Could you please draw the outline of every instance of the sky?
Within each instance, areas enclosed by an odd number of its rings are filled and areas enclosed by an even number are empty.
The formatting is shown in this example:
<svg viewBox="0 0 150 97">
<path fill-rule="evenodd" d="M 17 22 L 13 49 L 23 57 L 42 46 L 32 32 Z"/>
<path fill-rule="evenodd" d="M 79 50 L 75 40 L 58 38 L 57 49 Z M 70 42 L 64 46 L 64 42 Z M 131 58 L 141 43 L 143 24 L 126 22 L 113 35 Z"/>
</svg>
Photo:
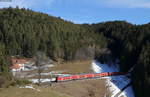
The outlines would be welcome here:
<svg viewBox="0 0 150 97">
<path fill-rule="evenodd" d="M 18 6 L 21 8 L 27 8 L 37 12 L 41 12 L 46 13 L 53 16 L 60 17 L 66 20 L 71 21 L 75 23 L 81 24 L 84 23 L 96 23 L 110 21 L 118 20 L 125 21 L 129 22 L 133 24 L 145 24 L 150 22 L 150 0 L 13 0 L 10 2 L 3 2 L 6 1 L 10 1 L 8 0 L 0 0 L 0 8 L 9 7 L 9 6 L 14 7 Z"/>
</svg>

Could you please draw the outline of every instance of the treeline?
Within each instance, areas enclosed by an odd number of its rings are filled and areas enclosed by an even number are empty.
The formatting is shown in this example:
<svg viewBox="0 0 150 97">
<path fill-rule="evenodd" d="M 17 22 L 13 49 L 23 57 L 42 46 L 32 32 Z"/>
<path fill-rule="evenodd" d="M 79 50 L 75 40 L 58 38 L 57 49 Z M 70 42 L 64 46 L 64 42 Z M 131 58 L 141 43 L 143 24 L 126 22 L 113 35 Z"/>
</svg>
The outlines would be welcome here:
<svg viewBox="0 0 150 97">
<path fill-rule="evenodd" d="M 46 14 L 34 12 L 30 10 L 15 8 L 16 9 L 10 8 L 0 9 L 0 71 L 8 72 L 8 65 L 9 61 L 7 61 L 10 56 L 33 57 L 36 53 L 36 52 L 40 51 L 44 52 L 48 56 L 53 59 L 61 58 L 67 61 L 72 60 L 78 60 L 82 59 L 95 58 L 102 61 L 109 61 L 104 57 L 100 57 L 104 54 L 111 54 L 111 61 L 114 62 L 118 59 L 122 71 L 128 71 L 130 68 L 135 67 L 132 73 L 133 83 L 134 88 L 137 97 L 149 97 L 148 89 L 150 89 L 150 24 L 140 25 L 133 25 L 129 23 L 122 21 L 107 22 L 103 23 L 94 24 L 88 25 L 90 24 L 73 24 L 72 22 L 66 21 L 60 18 L 61 17 L 56 17 L 50 16 Z"/>
<path fill-rule="evenodd" d="M 113 57 L 115 63 L 115 60 L 119 59 L 119 63 L 120 65 L 121 71 L 128 71 L 132 68 L 133 68 L 132 75 L 133 86 L 134 88 L 136 97 L 148 97 L 150 96 L 149 92 L 150 86 L 150 24 L 140 25 L 133 25 L 129 23 L 122 21 L 113 21 L 115 22 L 110 22 L 95 24 L 92 25 L 92 27 L 97 33 L 102 34 L 109 40 L 107 44 L 107 47 L 111 50 Z"/>
</svg>

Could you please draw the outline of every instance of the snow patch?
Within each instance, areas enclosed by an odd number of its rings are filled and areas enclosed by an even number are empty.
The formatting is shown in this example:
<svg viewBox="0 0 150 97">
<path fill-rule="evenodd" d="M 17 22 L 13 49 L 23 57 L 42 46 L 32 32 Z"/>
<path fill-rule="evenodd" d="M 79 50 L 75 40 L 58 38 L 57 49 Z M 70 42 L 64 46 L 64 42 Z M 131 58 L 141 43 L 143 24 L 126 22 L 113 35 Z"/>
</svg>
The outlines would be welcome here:
<svg viewBox="0 0 150 97">
<path fill-rule="evenodd" d="M 92 62 L 92 69 L 95 73 L 108 72 L 118 72 L 119 70 L 118 66 L 116 65 L 112 65 L 110 66 L 106 64 L 102 64 L 95 60 Z"/>
<path fill-rule="evenodd" d="M 21 88 L 25 88 L 35 90 L 39 92 L 40 92 L 40 90 L 35 88 L 32 86 L 26 86 L 22 87 L 18 87 Z"/>
<path fill-rule="evenodd" d="M 41 84 L 42 83 L 54 81 L 56 80 L 56 78 L 52 78 L 50 79 L 40 79 Z M 33 83 L 39 83 L 39 79 L 31 79 L 28 81 L 31 81 Z"/>
<path fill-rule="evenodd" d="M 125 86 L 131 82 L 131 80 L 127 77 L 124 75 L 119 75 L 121 76 L 118 76 L 104 77 L 107 78 L 106 83 L 106 87 L 108 87 L 108 89 L 111 93 L 111 97 L 115 97 L 117 93 L 118 94 L 119 93 L 121 89 L 125 87 Z M 91 66 L 92 70 L 96 73 L 109 72 L 119 72 L 119 68 L 118 65 L 112 65 L 110 66 L 106 64 L 102 64 L 95 60 L 92 62 L 92 68 Z M 126 88 L 118 97 L 122 97 L 120 96 L 127 97 L 134 97 L 134 95 L 133 91 L 132 86 L 130 86 Z"/>
</svg>

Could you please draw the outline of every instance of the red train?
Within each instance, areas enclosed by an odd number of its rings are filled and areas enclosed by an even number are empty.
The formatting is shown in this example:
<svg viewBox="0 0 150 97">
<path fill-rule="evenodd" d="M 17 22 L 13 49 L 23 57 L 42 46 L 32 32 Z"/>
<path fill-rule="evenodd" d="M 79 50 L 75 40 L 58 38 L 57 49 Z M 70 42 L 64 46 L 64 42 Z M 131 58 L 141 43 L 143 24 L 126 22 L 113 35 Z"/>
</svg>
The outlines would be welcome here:
<svg viewBox="0 0 150 97">
<path fill-rule="evenodd" d="M 125 72 L 104 72 L 102 73 L 95 73 L 91 74 L 93 73 L 87 74 L 74 75 L 66 76 L 59 76 L 56 78 L 56 82 L 70 81 L 73 80 L 88 79 L 93 78 L 97 78 L 109 76 L 122 75 L 128 74 Z"/>
</svg>

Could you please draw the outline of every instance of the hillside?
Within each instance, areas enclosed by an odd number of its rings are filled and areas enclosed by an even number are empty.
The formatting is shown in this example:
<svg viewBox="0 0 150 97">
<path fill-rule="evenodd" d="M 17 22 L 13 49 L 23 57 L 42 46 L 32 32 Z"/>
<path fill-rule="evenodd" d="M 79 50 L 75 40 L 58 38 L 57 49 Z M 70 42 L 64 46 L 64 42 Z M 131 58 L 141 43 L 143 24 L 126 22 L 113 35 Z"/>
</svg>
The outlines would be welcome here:
<svg viewBox="0 0 150 97">
<path fill-rule="evenodd" d="M 132 73 L 131 71 L 132 76 L 133 86 L 135 91 L 136 97 L 149 97 L 149 95 L 148 91 L 150 88 L 150 24 L 140 25 L 133 25 L 126 22 L 118 21 L 114 21 L 116 22 L 110 22 L 95 24 L 91 26 L 96 30 L 94 31 L 100 34 L 103 34 L 109 41 L 107 45 L 107 47 L 111 50 L 111 54 L 110 55 L 113 62 L 114 62 L 119 59 L 118 65 L 119 63 L 121 70 L 122 71 L 129 71 L 132 67 L 133 69 Z M 105 57 L 104 54 L 103 56 L 99 56 L 98 59 L 102 62 L 103 57 Z"/>
<path fill-rule="evenodd" d="M 33 57 L 37 51 L 41 51 L 46 53 L 46 54 L 52 58 L 62 58 L 66 60 L 69 60 L 77 58 L 78 54 L 76 55 L 76 51 L 77 52 L 87 53 L 88 49 L 86 51 L 85 49 L 93 46 L 95 41 L 96 41 L 94 37 L 100 37 L 100 35 L 98 34 L 93 34 L 94 32 L 89 31 L 83 27 L 79 25 L 60 19 L 62 18 L 57 17 L 49 16 L 46 14 L 39 13 L 28 10 L 22 9 L 15 9 L 9 8 L 7 9 L 1 9 L 0 12 L 0 19 L 1 17 L 0 24 L 0 39 L 1 45 L 3 45 L 6 49 L 7 54 L 10 55 L 18 55 L 26 57 Z M 86 55 L 85 59 L 88 57 Z"/>
<path fill-rule="evenodd" d="M 9 57 L 11 56 L 30 57 L 34 57 L 37 52 L 40 51 L 44 52 L 48 56 L 52 59 L 57 60 L 58 58 L 62 59 L 66 61 L 77 60 L 81 60 L 96 59 L 102 62 L 107 63 L 115 63 L 118 59 L 122 71 L 128 71 L 130 68 L 135 67 L 132 73 L 132 77 L 134 89 L 137 97 L 149 97 L 148 91 L 150 88 L 150 28 L 150 24 L 138 25 L 134 25 L 124 21 L 119 21 L 107 22 L 95 24 L 75 24 L 71 22 L 63 20 L 59 17 L 55 17 L 45 14 L 31 11 L 31 10 L 22 9 L 14 8 L 16 9 L 10 8 L 0 9 L 0 69 L 1 72 L 8 72 Z"/>
<path fill-rule="evenodd" d="M 72 97 L 65 94 L 56 92 L 57 91 L 50 91 L 50 89 L 47 89 L 41 88 L 40 91 L 38 91 L 30 89 L 27 88 L 27 89 L 15 87 L 11 87 L 11 88 L 0 90 L 0 96 L 3 97 Z"/>
<path fill-rule="evenodd" d="M 32 86 L 36 89 L 22 88 L 15 87 L 11 87 L 4 89 L 0 89 L 0 97 L 104 97 L 105 93 L 105 89 L 104 80 L 86 80 L 84 81 L 80 81 L 72 82 L 62 83 L 54 84 L 50 87 L 48 87 L 42 86 L 44 87 Z"/>
</svg>

